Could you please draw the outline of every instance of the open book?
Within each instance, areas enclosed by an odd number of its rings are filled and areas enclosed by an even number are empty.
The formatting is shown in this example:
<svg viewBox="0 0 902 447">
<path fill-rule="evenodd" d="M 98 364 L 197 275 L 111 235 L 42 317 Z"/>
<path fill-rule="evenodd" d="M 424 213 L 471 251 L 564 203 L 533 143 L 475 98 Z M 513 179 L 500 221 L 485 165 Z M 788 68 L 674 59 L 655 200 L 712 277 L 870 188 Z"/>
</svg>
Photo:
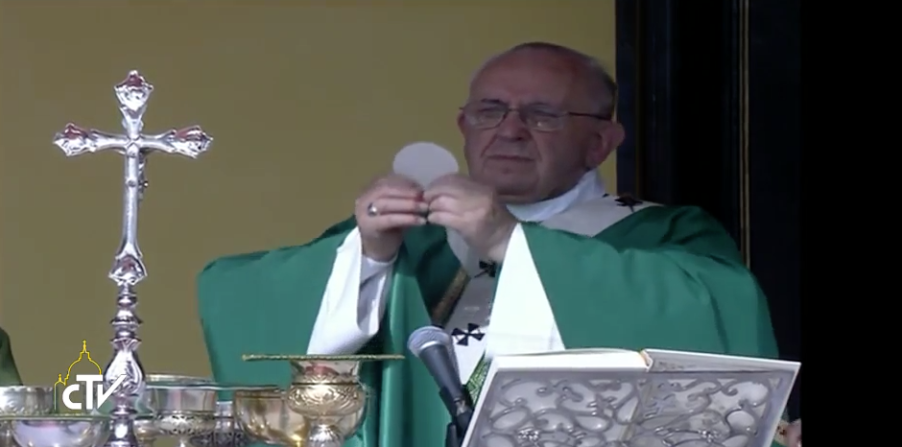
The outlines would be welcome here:
<svg viewBox="0 0 902 447">
<path fill-rule="evenodd" d="M 587 349 L 527 355 L 500 356 L 493 359 L 470 426 L 463 443 L 464 447 L 570 446 L 589 447 L 638 447 L 672 445 L 687 447 L 767 447 L 772 443 L 800 366 L 798 362 L 649 349 L 640 352 L 612 349 Z"/>
</svg>

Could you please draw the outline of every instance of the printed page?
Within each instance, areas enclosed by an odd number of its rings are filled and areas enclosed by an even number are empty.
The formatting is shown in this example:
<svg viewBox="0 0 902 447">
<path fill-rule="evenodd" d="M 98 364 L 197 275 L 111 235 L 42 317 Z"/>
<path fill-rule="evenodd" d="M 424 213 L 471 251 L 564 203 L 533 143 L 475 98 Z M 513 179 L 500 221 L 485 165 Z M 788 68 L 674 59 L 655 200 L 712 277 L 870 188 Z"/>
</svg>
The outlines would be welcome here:
<svg viewBox="0 0 902 447">
<path fill-rule="evenodd" d="M 698 413 L 696 406 L 700 401 L 705 401 L 708 414 L 721 415 L 731 428 L 731 433 L 740 433 L 745 430 L 765 435 L 756 437 L 754 446 L 768 446 L 773 437 L 765 434 L 776 433 L 794 381 L 801 363 L 768 359 L 687 352 L 648 349 L 643 352 L 650 361 L 652 372 L 715 372 L 709 375 L 710 380 L 718 381 L 727 388 L 710 388 L 703 390 L 689 384 L 700 383 L 694 379 L 678 379 L 676 375 L 670 382 L 680 384 L 671 392 L 675 408 Z M 685 423 L 697 430 L 705 429 L 705 420 L 690 418 Z M 767 375 L 768 381 L 757 378 L 741 379 L 743 373 L 759 373 Z M 724 377 L 718 379 L 716 372 L 724 373 Z M 744 405 L 753 401 L 757 405 Z"/>
<path fill-rule="evenodd" d="M 596 354 L 619 353 L 635 353 L 635 351 L 613 348 L 583 348 L 581 349 L 571 349 L 560 351 L 551 351 L 528 354 L 521 354 L 524 356 L 544 356 L 573 355 L 591 355 Z"/>
<path fill-rule="evenodd" d="M 642 352 L 651 366 L 650 371 L 754 371 L 777 370 L 797 372 L 800 363 L 768 359 L 688 352 L 651 349 L 647 349 Z"/>
<path fill-rule="evenodd" d="M 521 370 L 574 369 L 647 369 L 648 365 L 642 354 L 634 351 L 602 348 L 604 349 L 584 349 L 532 354 L 509 356 L 500 356 L 492 360 L 493 366 L 499 370 L 514 369 Z"/>
</svg>

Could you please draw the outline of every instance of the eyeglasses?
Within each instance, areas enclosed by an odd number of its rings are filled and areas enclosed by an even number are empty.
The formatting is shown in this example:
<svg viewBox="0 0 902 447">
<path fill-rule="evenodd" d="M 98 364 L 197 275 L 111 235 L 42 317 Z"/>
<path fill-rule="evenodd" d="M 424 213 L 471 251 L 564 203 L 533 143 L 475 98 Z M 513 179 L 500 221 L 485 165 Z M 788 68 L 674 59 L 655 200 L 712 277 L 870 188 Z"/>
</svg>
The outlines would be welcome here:
<svg viewBox="0 0 902 447">
<path fill-rule="evenodd" d="M 610 117 L 598 114 L 583 113 L 553 110 L 545 106 L 530 105 L 518 108 L 512 108 L 503 104 L 472 103 L 460 108 L 469 124 L 478 129 L 488 129 L 497 127 L 504 121 L 510 112 L 516 111 L 522 123 L 532 130 L 547 132 L 559 131 L 564 126 L 568 117 L 587 117 L 602 120 L 610 120 Z"/>
</svg>

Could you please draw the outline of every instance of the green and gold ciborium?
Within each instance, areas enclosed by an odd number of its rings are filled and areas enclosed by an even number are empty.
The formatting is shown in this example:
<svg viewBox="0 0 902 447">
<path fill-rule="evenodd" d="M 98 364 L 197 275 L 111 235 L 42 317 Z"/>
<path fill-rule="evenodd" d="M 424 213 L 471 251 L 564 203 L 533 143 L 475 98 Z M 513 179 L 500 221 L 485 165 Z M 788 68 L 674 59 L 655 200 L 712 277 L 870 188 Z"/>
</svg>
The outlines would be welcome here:
<svg viewBox="0 0 902 447">
<path fill-rule="evenodd" d="M 253 437 L 268 443 L 293 447 L 341 447 L 346 439 L 355 434 L 363 422 L 369 391 L 360 379 L 360 369 L 363 362 L 403 360 L 403 355 L 308 356 L 300 355 L 245 355 L 244 361 L 284 361 L 290 363 L 292 374 L 291 384 L 285 389 L 274 387 L 263 389 L 236 391 L 234 395 L 234 417 L 243 430 Z"/>
</svg>

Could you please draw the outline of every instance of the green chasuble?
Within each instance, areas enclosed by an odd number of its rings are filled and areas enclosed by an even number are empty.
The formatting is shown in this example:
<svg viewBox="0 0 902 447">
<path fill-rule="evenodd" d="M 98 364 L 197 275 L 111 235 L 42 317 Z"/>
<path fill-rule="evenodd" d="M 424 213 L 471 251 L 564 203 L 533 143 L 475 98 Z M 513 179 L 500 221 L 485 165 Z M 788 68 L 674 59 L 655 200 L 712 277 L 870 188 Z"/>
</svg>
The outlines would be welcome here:
<svg viewBox="0 0 902 447">
<path fill-rule="evenodd" d="M 0 386 L 11 386 L 22 385 L 21 381 L 14 359 L 11 347 L 10 339 L 7 333 L 0 327 Z"/>
<path fill-rule="evenodd" d="M 634 211 L 591 238 L 524 222 L 523 232 L 566 348 L 610 347 L 631 349 L 658 348 L 765 357 L 777 356 L 766 300 L 752 275 L 744 266 L 732 239 L 714 219 L 696 207 L 652 207 Z M 241 362 L 242 353 L 305 353 L 338 248 L 355 225 L 353 218 L 335 226 L 307 245 L 221 258 L 208 265 L 199 275 L 198 300 L 204 335 L 215 379 L 221 382 L 287 385 L 290 373 L 287 363 Z M 446 305 L 444 297 L 459 288 L 460 263 L 448 245 L 444 228 L 429 225 L 409 230 L 395 265 L 379 333 L 363 350 L 370 353 L 407 354 L 408 360 L 365 365 L 362 375 L 373 391 L 362 430 L 346 443 L 346 447 L 437 447 L 443 445 L 445 428 L 449 418 L 439 398 L 437 388 L 421 363 L 406 351 L 406 339 L 413 330 L 431 323 Z"/>
</svg>

